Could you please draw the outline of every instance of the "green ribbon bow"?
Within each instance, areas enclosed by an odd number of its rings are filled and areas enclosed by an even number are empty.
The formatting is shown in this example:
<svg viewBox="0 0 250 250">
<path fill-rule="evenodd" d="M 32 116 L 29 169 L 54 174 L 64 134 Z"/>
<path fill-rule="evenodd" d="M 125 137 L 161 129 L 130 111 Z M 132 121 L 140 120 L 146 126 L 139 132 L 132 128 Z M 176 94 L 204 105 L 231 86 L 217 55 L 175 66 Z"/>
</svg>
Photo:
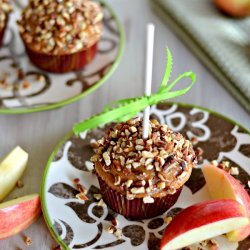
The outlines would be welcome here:
<svg viewBox="0 0 250 250">
<path fill-rule="evenodd" d="M 167 56 L 167 63 L 166 68 L 162 82 L 157 92 L 149 96 L 144 96 L 125 99 L 120 100 L 113 103 L 105 107 L 104 111 L 85 120 L 73 126 L 73 132 L 77 135 L 87 130 L 92 129 L 105 124 L 112 122 L 120 122 L 128 120 L 137 115 L 141 111 L 145 109 L 146 107 L 151 106 L 168 99 L 180 96 L 186 93 L 194 84 L 196 80 L 196 75 L 192 71 L 183 73 L 176 78 L 172 83 L 168 84 L 170 77 L 172 69 L 172 63 L 173 61 L 171 52 L 166 48 Z M 170 91 L 182 78 L 190 78 L 191 82 L 187 87 L 183 89 L 170 92 Z"/>
</svg>

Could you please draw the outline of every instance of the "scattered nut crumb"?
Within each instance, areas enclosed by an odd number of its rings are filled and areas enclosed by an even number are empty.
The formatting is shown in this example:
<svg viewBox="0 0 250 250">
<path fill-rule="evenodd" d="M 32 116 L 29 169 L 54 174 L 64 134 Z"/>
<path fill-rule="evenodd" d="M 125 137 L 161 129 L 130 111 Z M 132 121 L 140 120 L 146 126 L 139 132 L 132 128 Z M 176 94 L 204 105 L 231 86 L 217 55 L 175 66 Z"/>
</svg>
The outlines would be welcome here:
<svg viewBox="0 0 250 250">
<path fill-rule="evenodd" d="M 114 233 L 114 234 L 119 240 L 122 236 L 122 230 L 118 228 L 117 228 L 115 232 Z"/>
<path fill-rule="evenodd" d="M 117 226 L 119 225 L 119 222 L 114 216 L 111 220 L 112 225 Z"/>
<path fill-rule="evenodd" d="M 218 162 L 215 160 L 213 160 L 212 162 L 211 160 L 211 164 L 215 166 L 218 166 Z"/>
<path fill-rule="evenodd" d="M 85 200 L 89 200 L 89 198 L 83 193 L 78 193 L 76 196 L 77 199 L 87 201 Z"/>
<path fill-rule="evenodd" d="M 97 203 L 97 207 L 98 206 L 106 207 L 107 206 L 105 202 L 104 203 L 103 199 L 99 199 L 101 200 Z"/>
<path fill-rule="evenodd" d="M 112 234 L 116 231 L 116 227 L 112 225 L 108 226 L 109 227 L 105 230 L 109 233 Z"/>
<path fill-rule="evenodd" d="M 93 196 L 96 201 L 100 201 L 102 199 L 102 195 L 98 193 L 99 194 L 93 194 Z"/>
<path fill-rule="evenodd" d="M 24 185 L 22 181 L 20 180 L 19 179 L 16 183 L 16 187 L 19 188 L 23 188 Z"/>
<path fill-rule="evenodd" d="M 199 141 L 198 141 L 197 137 L 192 137 L 191 139 L 191 143 L 194 145 L 198 144 Z"/>
<path fill-rule="evenodd" d="M 75 178 L 74 180 L 73 178 L 73 183 L 76 184 L 77 184 L 81 181 L 80 180 L 79 178 Z"/>
<path fill-rule="evenodd" d="M 22 85 L 23 89 L 27 89 L 31 87 L 31 83 L 29 81 L 25 80 Z"/>
<path fill-rule="evenodd" d="M 231 167 L 230 170 L 230 174 L 233 175 L 239 175 L 239 171 L 238 167 Z"/>
<path fill-rule="evenodd" d="M 26 236 L 24 236 L 24 241 L 27 246 L 31 245 L 32 243 L 32 241 L 30 237 Z"/>
<path fill-rule="evenodd" d="M 167 225 L 168 224 L 171 222 L 173 218 L 170 216 L 166 216 L 168 217 L 164 217 L 164 221 Z"/>
</svg>

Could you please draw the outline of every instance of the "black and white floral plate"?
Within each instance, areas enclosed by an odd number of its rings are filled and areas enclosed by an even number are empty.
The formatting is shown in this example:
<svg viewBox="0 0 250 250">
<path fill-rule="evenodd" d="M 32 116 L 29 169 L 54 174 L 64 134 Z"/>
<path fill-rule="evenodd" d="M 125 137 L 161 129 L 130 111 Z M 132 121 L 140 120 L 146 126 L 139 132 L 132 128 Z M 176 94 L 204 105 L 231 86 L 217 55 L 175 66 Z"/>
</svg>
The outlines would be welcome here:
<svg viewBox="0 0 250 250">
<path fill-rule="evenodd" d="M 197 146 L 204 150 L 203 160 L 197 169 L 194 169 L 191 177 L 184 187 L 180 197 L 176 204 L 168 211 L 164 215 L 151 219 L 140 221 L 131 221 L 107 208 L 98 206 L 93 197 L 94 193 L 99 193 L 99 186 L 95 175 L 91 172 L 93 165 L 89 160 L 93 152 L 90 146 L 90 140 L 100 138 L 104 132 L 104 128 L 96 129 L 77 138 L 71 132 L 61 141 L 52 154 L 49 160 L 44 173 L 41 190 L 43 211 L 46 222 L 52 234 L 60 245 L 65 249 L 109 249 L 122 250 L 126 249 L 155 250 L 159 249 L 159 244 L 165 225 L 163 219 L 166 215 L 174 215 L 184 208 L 195 203 L 209 199 L 205 181 L 200 168 L 205 163 L 212 160 L 222 161 L 227 160 L 239 168 L 239 175 L 235 176 L 246 186 L 249 179 L 250 167 L 250 135 L 248 131 L 236 123 L 209 110 L 182 104 L 166 104 L 151 107 L 151 115 L 162 123 L 166 123 L 173 130 L 181 132 L 189 138 L 195 137 L 199 140 Z M 230 243 L 223 235 L 216 238 L 220 246 L 219 250 L 248 250 L 250 246 L 250 238 L 238 243 Z M 73 181 L 74 178 L 80 178 L 80 183 L 88 189 L 88 201 L 77 200 L 75 196 L 79 192 L 75 189 Z M 119 239 L 105 230 L 110 224 L 110 220 L 115 217 L 119 222 L 119 227 L 122 231 L 122 238 Z"/>
<path fill-rule="evenodd" d="M 120 62 L 125 42 L 124 33 L 120 23 L 111 7 L 102 0 L 100 0 L 104 13 L 104 30 L 95 59 L 87 66 L 83 70 L 62 74 L 53 74 L 40 70 L 31 64 L 27 56 L 22 42 L 19 35 L 16 22 L 20 17 L 21 9 L 27 4 L 27 0 L 13 0 L 14 11 L 11 15 L 7 29 L 5 33 L 4 45 L 0 50 L 0 113 L 11 114 L 24 113 L 28 113 L 58 108 L 76 101 L 82 98 L 98 88 L 110 77 Z M 2 81 L 6 79 L 7 84 Z"/>
</svg>

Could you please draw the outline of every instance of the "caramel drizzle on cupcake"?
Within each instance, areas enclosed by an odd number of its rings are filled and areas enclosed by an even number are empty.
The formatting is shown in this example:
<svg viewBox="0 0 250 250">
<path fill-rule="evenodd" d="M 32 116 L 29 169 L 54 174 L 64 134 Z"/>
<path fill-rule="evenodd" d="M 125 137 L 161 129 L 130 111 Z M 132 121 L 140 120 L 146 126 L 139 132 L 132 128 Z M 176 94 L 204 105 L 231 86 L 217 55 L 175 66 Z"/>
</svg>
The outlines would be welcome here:
<svg viewBox="0 0 250 250">
<path fill-rule="evenodd" d="M 100 38 L 102 31 L 102 23 L 103 15 L 102 10 L 99 4 L 88 0 L 68 0 L 64 1 L 60 0 L 31 0 L 26 8 L 22 12 L 21 19 L 18 23 L 20 33 L 27 46 L 35 51 L 56 55 L 61 54 L 69 54 L 74 53 L 90 47 L 96 43 Z"/>
<path fill-rule="evenodd" d="M 151 120 L 149 135 L 148 139 L 142 139 L 142 120 L 139 118 L 135 118 L 126 122 L 118 124 L 108 130 L 103 138 L 99 140 L 95 146 L 96 154 L 90 159 L 95 163 L 95 167 L 98 175 L 107 179 L 107 183 L 120 192 L 126 194 L 128 199 L 139 198 L 143 198 L 145 203 L 153 203 L 152 197 L 161 197 L 167 194 L 173 194 L 187 181 L 191 174 L 192 169 L 196 163 L 196 156 L 190 141 L 185 139 L 180 133 L 173 132 L 167 125 L 161 125 L 155 120 Z"/>
<path fill-rule="evenodd" d="M 7 15 L 12 11 L 12 7 L 10 3 L 9 4 L 9 0 L 0 0 L 0 29 L 1 29 L 5 26 L 7 18 Z"/>
</svg>

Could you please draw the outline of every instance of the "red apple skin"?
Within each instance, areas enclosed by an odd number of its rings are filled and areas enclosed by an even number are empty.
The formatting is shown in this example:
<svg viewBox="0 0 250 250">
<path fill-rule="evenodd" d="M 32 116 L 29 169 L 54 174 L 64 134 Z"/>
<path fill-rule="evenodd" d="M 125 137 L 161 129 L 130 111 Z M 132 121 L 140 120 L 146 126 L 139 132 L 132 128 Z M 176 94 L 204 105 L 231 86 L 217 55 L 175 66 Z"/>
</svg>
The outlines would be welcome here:
<svg viewBox="0 0 250 250">
<path fill-rule="evenodd" d="M 5 202 L 0 205 L 0 240 L 14 235 L 24 230 L 32 224 L 38 217 L 41 212 L 41 207 L 40 198 L 38 194 L 34 194 L 36 195 L 31 195 L 19 198 L 10 202 L 13 203 L 9 206 L 5 206 Z"/>
<path fill-rule="evenodd" d="M 236 200 L 243 205 L 246 211 L 246 215 L 250 218 L 250 198 L 248 193 L 240 183 L 237 179 L 236 179 L 230 174 L 224 170 L 219 168 L 216 166 L 208 164 L 203 167 L 203 172 L 206 179 L 206 169 L 212 169 L 215 175 L 215 172 L 220 175 L 220 182 L 221 184 L 225 182 L 230 183 L 230 185 L 235 196 L 235 198 L 231 196 L 232 192 L 223 192 L 223 187 L 219 190 L 217 194 L 216 194 L 211 190 L 210 192 L 211 198 L 220 199 L 218 198 L 225 199 L 234 199 Z M 250 234 L 250 225 L 236 230 L 227 234 L 227 236 L 230 241 L 234 241 L 236 242 L 241 241 L 248 237 Z M 210 190 L 209 186 L 208 185 L 208 190 Z M 212 196 L 215 195 L 215 197 Z"/>
<path fill-rule="evenodd" d="M 236 17 L 242 17 L 249 16 L 250 14 L 250 0 L 214 0 L 215 5 L 222 11 L 227 14 Z"/>
<path fill-rule="evenodd" d="M 234 200 L 228 199 L 221 199 L 219 200 L 215 200 L 202 202 L 189 207 L 183 210 L 178 214 L 174 218 L 167 227 L 163 235 L 161 242 L 161 250 L 169 242 L 173 239 L 182 234 L 193 229 L 218 221 L 230 218 L 239 217 L 245 217 L 245 211 L 241 204 Z"/>
</svg>

